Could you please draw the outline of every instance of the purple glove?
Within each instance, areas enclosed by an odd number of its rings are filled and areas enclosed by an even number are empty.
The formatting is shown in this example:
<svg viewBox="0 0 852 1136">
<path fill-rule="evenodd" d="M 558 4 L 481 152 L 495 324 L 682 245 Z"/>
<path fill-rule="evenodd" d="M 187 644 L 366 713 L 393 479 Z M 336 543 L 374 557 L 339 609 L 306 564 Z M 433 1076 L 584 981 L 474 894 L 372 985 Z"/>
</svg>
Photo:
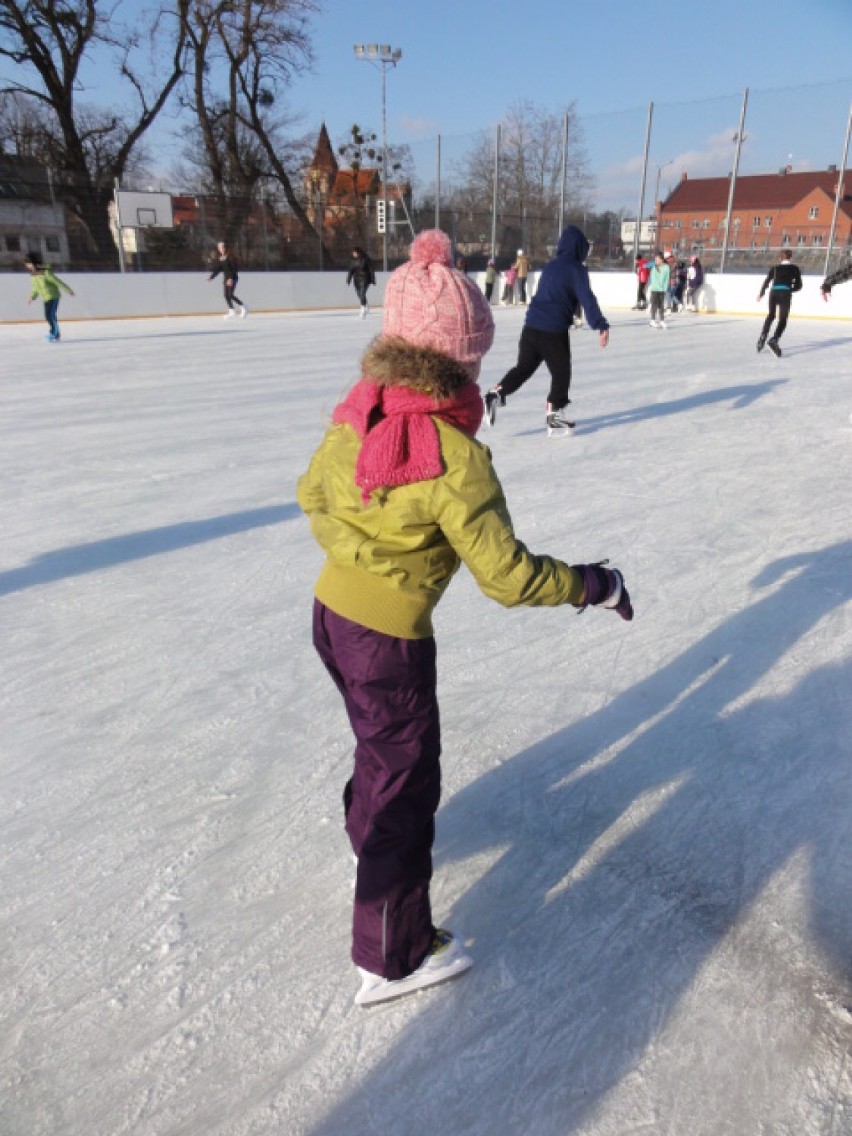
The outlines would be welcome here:
<svg viewBox="0 0 852 1136">
<path fill-rule="evenodd" d="M 626 621 L 631 621 L 634 614 L 629 594 L 620 571 L 603 567 L 604 562 L 587 565 L 574 565 L 574 569 L 582 575 L 584 587 L 584 599 L 580 610 L 584 610 L 587 605 L 600 606 L 614 610 Z"/>
</svg>

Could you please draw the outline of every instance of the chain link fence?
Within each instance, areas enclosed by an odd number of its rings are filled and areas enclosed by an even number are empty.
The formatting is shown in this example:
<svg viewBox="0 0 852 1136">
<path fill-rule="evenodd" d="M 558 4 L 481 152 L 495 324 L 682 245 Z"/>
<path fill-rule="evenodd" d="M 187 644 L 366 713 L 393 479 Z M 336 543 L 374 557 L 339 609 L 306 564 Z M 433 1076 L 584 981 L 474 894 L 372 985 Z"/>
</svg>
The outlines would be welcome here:
<svg viewBox="0 0 852 1136">
<path fill-rule="evenodd" d="M 271 181 L 260 181 L 251 197 L 204 195 L 189 187 L 171 186 L 175 227 L 122 230 L 126 271 L 203 271 L 209 267 L 216 243 L 225 236 L 244 271 L 340 270 L 348 264 L 352 247 L 363 247 L 381 267 L 386 243 L 389 268 L 403 261 L 413 233 L 436 225 L 446 230 L 469 271 L 481 270 L 493 254 L 500 269 L 509 265 L 522 247 L 538 269 L 553 255 L 562 226 L 577 223 L 591 240 L 590 268 L 621 271 L 632 268 L 637 217 L 642 253 L 666 245 L 684 257 L 698 251 L 707 270 L 733 272 L 760 272 L 789 246 L 802 270 L 818 274 L 845 261 L 852 248 L 852 174 L 847 172 L 833 235 L 829 223 L 834 202 L 822 202 L 817 223 L 783 227 L 725 244 L 725 226 L 716 221 L 699 232 L 655 233 L 656 202 L 665 202 L 683 178 L 734 178 L 734 188 L 750 175 L 837 169 L 839 177 L 846 164 L 852 79 L 811 86 L 749 92 L 745 117 L 743 92 L 695 101 L 682 100 L 608 113 L 548 112 L 526 101 L 515 105 L 496 123 L 470 134 L 430 137 L 400 148 L 399 186 L 389 186 L 385 236 L 378 232 L 379 200 L 375 194 L 343 199 L 320 192 L 315 176 L 294 178 L 299 207 L 295 210 Z M 32 251 L 60 269 L 116 271 L 119 267 L 117 227 L 111 214 L 111 190 L 89 195 L 44 173 L 31 177 L 5 168 L 0 155 L 0 270 L 15 270 Z M 781 205 L 767 201 L 766 212 L 782 217 Z"/>
</svg>

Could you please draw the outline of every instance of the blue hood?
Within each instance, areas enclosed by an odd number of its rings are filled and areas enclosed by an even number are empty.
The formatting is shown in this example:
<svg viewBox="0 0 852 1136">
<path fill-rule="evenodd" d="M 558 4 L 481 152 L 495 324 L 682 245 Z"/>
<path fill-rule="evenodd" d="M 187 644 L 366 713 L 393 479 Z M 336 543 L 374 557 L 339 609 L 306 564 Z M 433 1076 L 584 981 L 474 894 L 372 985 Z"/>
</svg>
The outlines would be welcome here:
<svg viewBox="0 0 852 1136">
<path fill-rule="evenodd" d="M 557 255 L 566 257 L 583 264 L 588 256 L 590 246 L 589 242 L 580 229 L 575 226 L 571 225 L 565 228 L 559 240 L 557 247 Z"/>
</svg>

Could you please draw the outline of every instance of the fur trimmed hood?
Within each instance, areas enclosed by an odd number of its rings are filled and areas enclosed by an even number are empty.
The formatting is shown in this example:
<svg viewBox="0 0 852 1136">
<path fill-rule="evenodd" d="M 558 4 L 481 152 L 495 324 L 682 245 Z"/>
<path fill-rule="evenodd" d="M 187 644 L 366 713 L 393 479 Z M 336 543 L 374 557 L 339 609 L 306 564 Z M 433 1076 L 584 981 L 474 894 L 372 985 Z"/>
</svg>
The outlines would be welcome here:
<svg viewBox="0 0 852 1136">
<path fill-rule="evenodd" d="M 464 386 L 472 381 L 469 371 L 465 366 L 442 352 L 432 348 L 414 345 L 407 341 L 396 337 L 386 337 L 380 335 L 372 342 L 363 355 L 361 363 L 363 378 L 385 387 L 403 387 L 440 399 L 450 398 Z"/>
</svg>

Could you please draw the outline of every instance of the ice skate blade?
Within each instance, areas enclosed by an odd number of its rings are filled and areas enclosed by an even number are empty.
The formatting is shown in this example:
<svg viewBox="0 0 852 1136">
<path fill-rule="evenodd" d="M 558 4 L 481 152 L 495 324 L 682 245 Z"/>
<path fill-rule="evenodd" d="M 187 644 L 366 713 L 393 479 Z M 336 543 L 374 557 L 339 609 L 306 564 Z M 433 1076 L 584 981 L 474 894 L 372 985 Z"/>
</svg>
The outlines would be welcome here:
<svg viewBox="0 0 852 1136">
<path fill-rule="evenodd" d="M 428 969 L 420 969 L 405 978 L 391 981 L 383 981 L 372 987 L 359 990 L 355 997 L 355 1004 L 363 1006 L 368 1006 L 390 1001 L 422 989 L 437 985 L 457 977 L 471 968 L 473 964 L 473 959 L 464 954 L 460 954 L 445 966 Z"/>
</svg>

